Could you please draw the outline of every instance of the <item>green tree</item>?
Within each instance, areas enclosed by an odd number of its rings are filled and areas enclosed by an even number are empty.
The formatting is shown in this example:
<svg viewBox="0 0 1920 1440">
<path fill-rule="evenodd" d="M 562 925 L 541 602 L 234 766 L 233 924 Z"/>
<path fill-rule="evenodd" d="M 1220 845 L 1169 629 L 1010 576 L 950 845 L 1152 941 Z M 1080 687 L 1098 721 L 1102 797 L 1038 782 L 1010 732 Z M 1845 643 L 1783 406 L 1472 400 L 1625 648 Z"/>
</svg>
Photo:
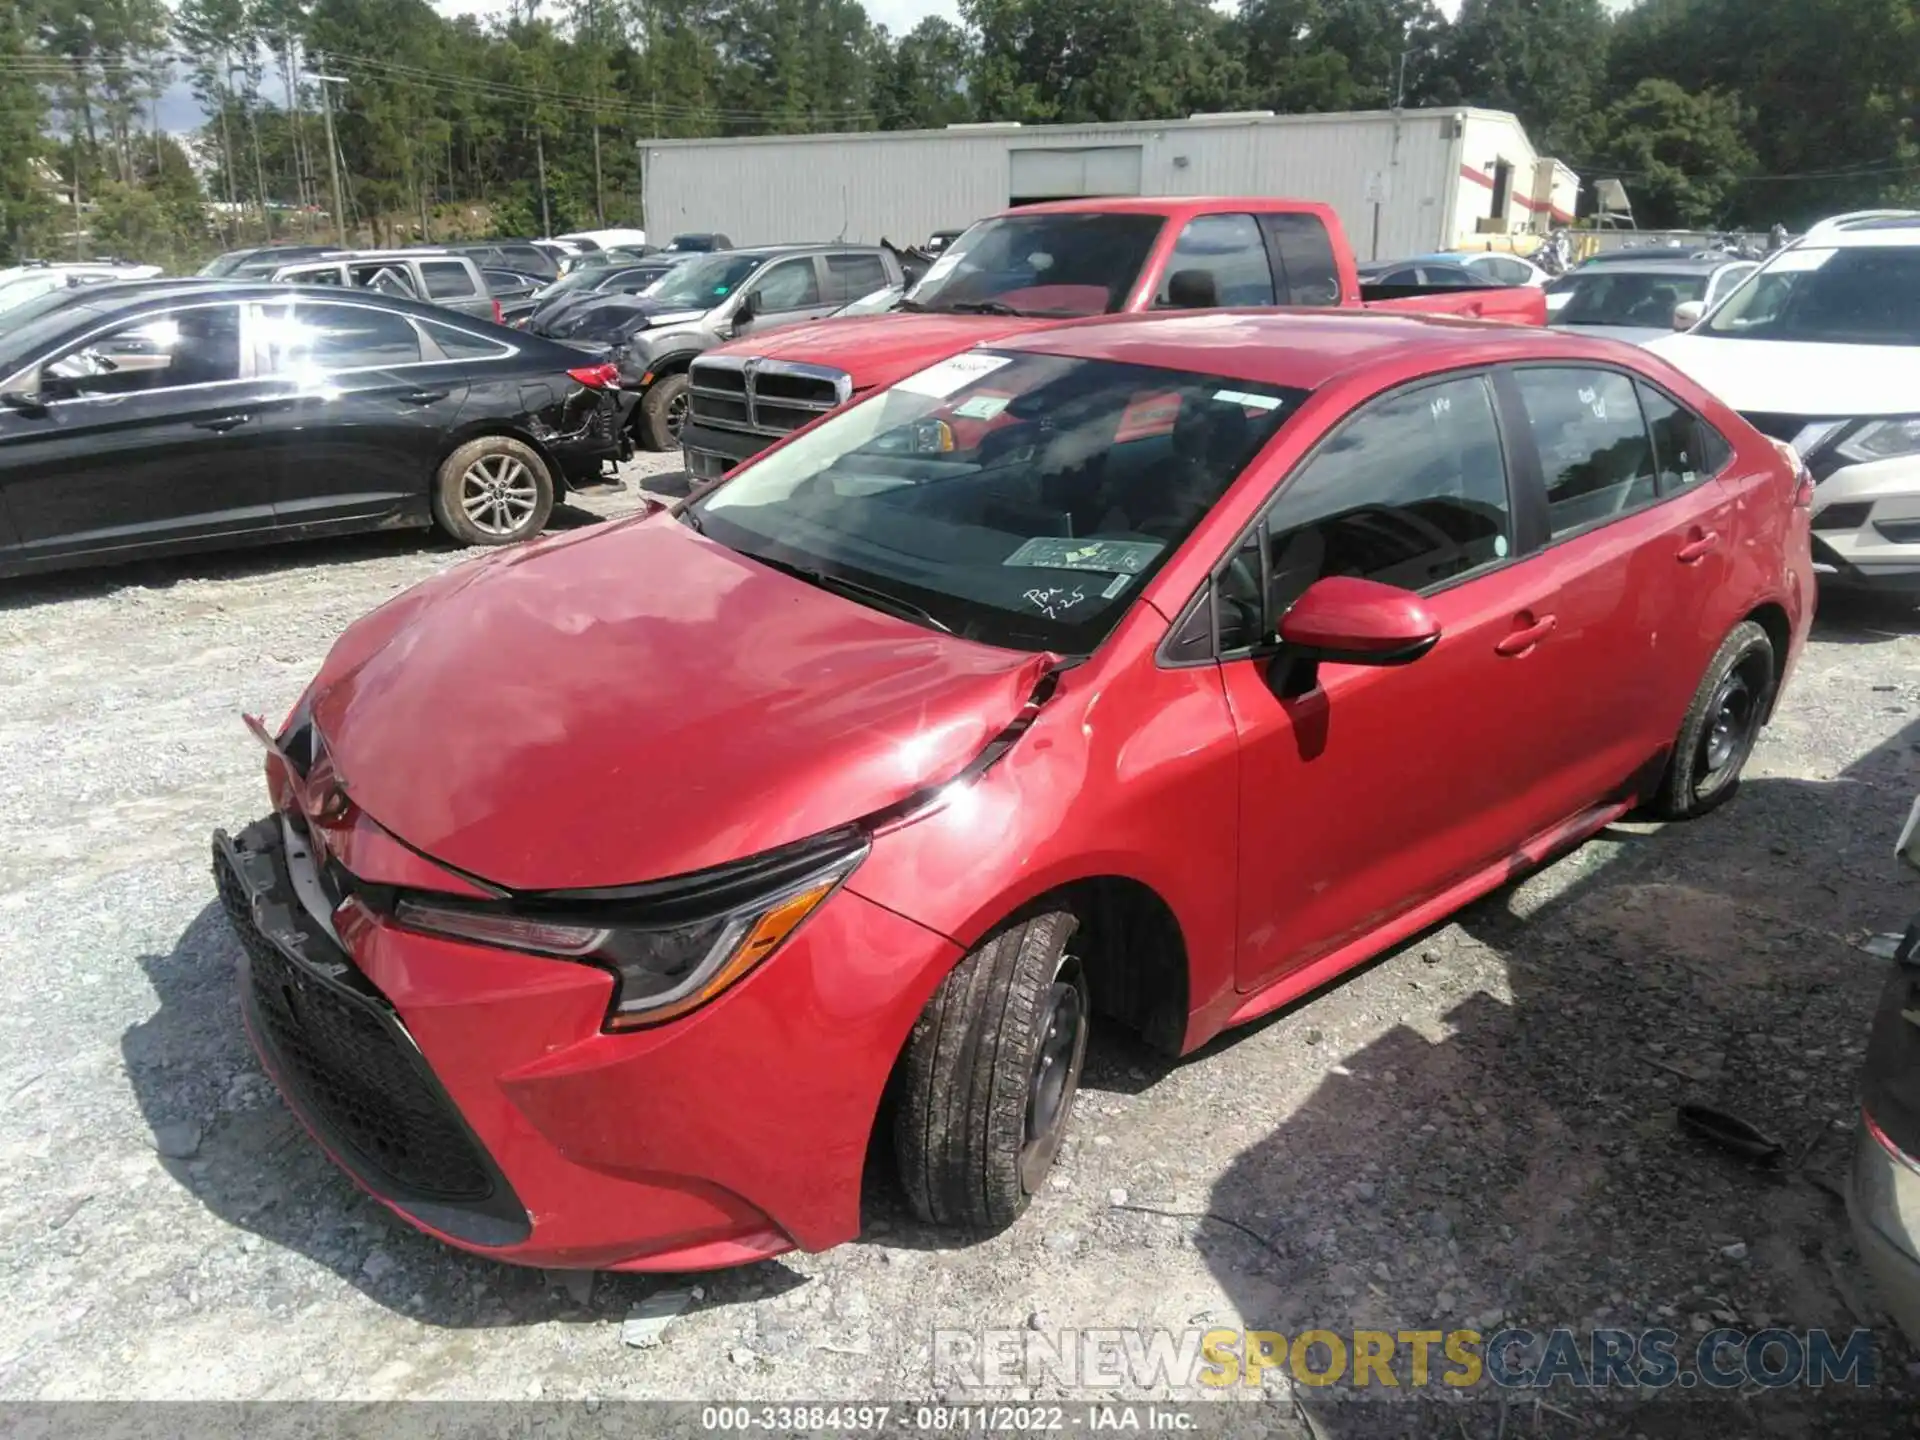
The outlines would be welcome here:
<svg viewBox="0 0 1920 1440">
<path fill-rule="evenodd" d="M 49 111 L 37 65 L 46 57 L 39 38 L 38 0 L 0 7 L 0 62 L 0 105 L 0 264 L 23 257 L 42 231 L 53 209 L 53 199 L 41 169 L 48 147 L 43 133 Z"/>
<path fill-rule="evenodd" d="M 1438 47 L 1447 30 L 1444 18 L 1429 0 L 1242 0 L 1238 23 L 1245 47 L 1249 94 L 1262 105 L 1283 112 L 1386 108 L 1398 101 L 1420 104 L 1432 86 Z"/>
<path fill-rule="evenodd" d="M 1431 91 L 1433 99 L 1511 111 L 1519 117 L 1540 153 L 1561 156 L 1585 155 L 1590 147 L 1596 115 L 1605 103 L 1611 23 L 1599 0 L 1463 0 L 1457 18 L 1446 31 L 1435 60 Z"/>
<path fill-rule="evenodd" d="M 962 15 L 980 37 L 967 85 L 980 118 L 1032 122 L 1077 122 L 1172 118 L 1194 111 L 1232 108 L 1245 89 L 1245 68 L 1232 24 L 1202 0 L 961 0 Z"/>
<path fill-rule="evenodd" d="M 885 50 L 875 63 L 873 109 L 877 125 L 884 129 L 937 128 L 971 118 L 973 105 L 966 92 L 966 72 L 973 56 L 967 34 L 941 17 L 927 17 L 908 33 L 891 42 L 881 31 Z"/>
<path fill-rule="evenodd" d="M 1726 224 L 1744 178 L 1753 170 L 1756 158 L 1743 133 L 1750 120 L 1736 97 L 1713 91 L 1690 93 L 1668 80 L 1645 80 L 1607 108 L 1598 122 L 1599 145 L 1595 161 L 1588 167 L 1588 183 L 1612 174 L 1625 181 L 1642 226 L 1702 228 Z"/>
</svg>

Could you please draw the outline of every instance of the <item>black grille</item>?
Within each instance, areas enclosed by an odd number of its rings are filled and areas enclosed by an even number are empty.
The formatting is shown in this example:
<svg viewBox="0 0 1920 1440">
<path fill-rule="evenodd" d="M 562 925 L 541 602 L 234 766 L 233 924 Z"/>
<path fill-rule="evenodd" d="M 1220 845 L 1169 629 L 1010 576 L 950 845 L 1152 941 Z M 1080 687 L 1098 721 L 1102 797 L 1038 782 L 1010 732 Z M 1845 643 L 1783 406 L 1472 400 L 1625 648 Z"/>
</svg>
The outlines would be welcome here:
<svg viewBox="0 0 1920 1440">
<path fill-rule="evenodd" d="M 249 1006 L 257 1036 L 295 1105 L 310 1116 L 369 1182 L 410 1197 L 469 1203 L 486 1199 L 493 1188 L 486 1163 L 406 1042 L 396 1022 L 376 1012 L 382 1002 L 350 993 L 297 967 L 255 927 L 242 883 L 222 856 L 215 864 L 219 897 L 249 957 Z"/>
<path fill-rule="evenodd" d="M 694 374 L 698 383 L 703 386 L 743 394 L 746 388 L 744 371 L 728 366 L 714 365 L 696 367 Z"/>
<path fill-rule="evenodd" d="M 797 406 L 777 404 L 763 397 L 756 407 L 757 420 L 762 428 L 785 432 L 797 429 L 816 420 L 823 411 L 819 408 L 802 408 Z"/>
<path fill-rule="evenodd" d="M 771 401 L 794 401 L 810 407 L 831 408 L 839 403 L 838 391 L 832 381 L 822 377 L 766 370 L 754 375 L 754 389 L 761 402 L 760 408 L 764 420 Z"/>
<path fill-rule="evenodd" d="M 1856 530 L 1868 520 L 1872 507 L 1872 502 L 1849 502 L 1831 505 L 1820 511 L 1813 519 L 1812 526 L 1815 531 L 1845 531 Z"/>
<path fill-rule="evenodd" d="M 691 413 L 694 419 L 731 427 L 744 427 L 750 422 L 745 399 L 709 394 L 696 387 L 691 396 Z"/>
</svg>

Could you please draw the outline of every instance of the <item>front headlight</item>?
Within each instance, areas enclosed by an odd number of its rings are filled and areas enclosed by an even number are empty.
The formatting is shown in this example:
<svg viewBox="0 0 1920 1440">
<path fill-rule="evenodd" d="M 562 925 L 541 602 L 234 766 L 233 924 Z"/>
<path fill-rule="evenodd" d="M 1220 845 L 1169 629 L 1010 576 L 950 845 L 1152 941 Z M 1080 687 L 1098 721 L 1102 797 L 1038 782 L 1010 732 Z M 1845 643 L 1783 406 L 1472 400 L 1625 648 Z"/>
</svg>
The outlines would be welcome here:
<svg viewBox="0 0 1920 1440">
<path fill-rule="evenodd" d="M 414 931 L 598 965 L 615 973 L 617 990 L 605 1024 L 611 1030 L 629 1029 L 673 1019 L 717 997 L 775 952 L 855 869 L 866 852 L 864 844 L 794 875 L 791 868 L 771 886 L 742 899 L 739 885 L 708 886 L 710 894 L 667 895 L 657 903 L 612 899 L 570 903 L 560 897 L 469 906 L 426 897 L 401 897 L 394 908 L 395 922 Z M 676 882 L 662 882 L 661 887 L 636 887 L 636 892 L 670 891 Z M 597 909 L 607 912 L 604 923 L 594 916 Z"/>
<path fill-rule="evenodd" d="M 1920 417 L 1868 421 L 1835 448 L 1835 454 L 1857 463 L 1866 463 L 1920 453 Z"/>
</svg>

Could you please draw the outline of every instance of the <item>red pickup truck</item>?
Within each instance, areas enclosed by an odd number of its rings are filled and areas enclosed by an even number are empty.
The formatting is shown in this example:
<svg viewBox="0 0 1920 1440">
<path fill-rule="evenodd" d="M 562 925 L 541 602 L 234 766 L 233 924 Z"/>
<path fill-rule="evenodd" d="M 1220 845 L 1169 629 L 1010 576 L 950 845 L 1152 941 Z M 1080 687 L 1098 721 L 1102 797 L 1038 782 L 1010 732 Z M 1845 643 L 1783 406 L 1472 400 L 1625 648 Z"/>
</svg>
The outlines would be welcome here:
<svg viewBox="0 0 1920 1440">
<path fill-rule="evenodd" d="M 1535 325 L 1546 323 L 1544 291 L 1527 287 L 1362 287 L 1340 220 L 1327 205 L 1286 199 L 1176 197 L 1064 201 L 1020 207 L 976 224 L 944 250 L 920 282 L 887 313 L 781 325 L 779 315 L 748 308 L 730 341 L 694 359 L 688 373 L 690 403 L 679 436 L 690 477 L 714 478 L 827 411 L 963 350 L 1062 321 L 1103 313 L 1255 306 L 1399 308 Z"/>
</svg>

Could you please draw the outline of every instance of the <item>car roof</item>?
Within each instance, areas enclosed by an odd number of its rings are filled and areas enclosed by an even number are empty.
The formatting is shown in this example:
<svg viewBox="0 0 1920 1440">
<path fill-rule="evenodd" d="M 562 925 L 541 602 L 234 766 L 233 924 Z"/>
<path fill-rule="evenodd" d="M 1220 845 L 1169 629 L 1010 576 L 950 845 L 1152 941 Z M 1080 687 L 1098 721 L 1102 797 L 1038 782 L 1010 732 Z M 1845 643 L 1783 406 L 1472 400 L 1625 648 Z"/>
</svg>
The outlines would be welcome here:
<svg viewBox="0 0 1920 1440">
<path fill-rule="evenodd" d="M 1187 370 L 1312 391 L 1346 373 L 1382 362 L 1430 370 L 1540 356 L 1618 360 L 1623 347 L 1540 327 L 1499 324 L 1442 315 L 1343 309 L 1274 310 L 1265 308 L 1105 316 L 1048 327 L 989 347 Z"/>
</svg>

